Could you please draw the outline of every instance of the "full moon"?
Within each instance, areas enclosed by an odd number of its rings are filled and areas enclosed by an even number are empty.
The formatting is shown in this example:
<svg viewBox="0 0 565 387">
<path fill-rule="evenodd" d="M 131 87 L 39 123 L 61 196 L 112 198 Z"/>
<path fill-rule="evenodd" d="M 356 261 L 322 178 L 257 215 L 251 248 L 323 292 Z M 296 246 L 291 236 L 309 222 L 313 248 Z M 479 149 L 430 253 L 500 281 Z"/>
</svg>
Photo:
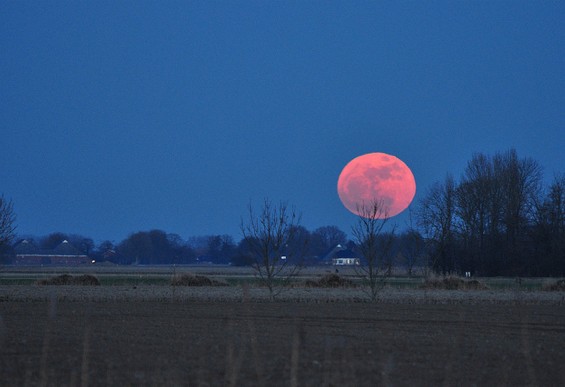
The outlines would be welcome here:
<svg viewBox="0 0 565 387">
<path fill-rule="evenodd" d="M 405 210 L 413 200 L 416 190 L 416 185 L 414 177 L 408 166 L 397 157 L 383 153 L 370 153 L 354 158 L 344 167 L 339 176 L 337 186 L 338 194 L 343 204 L 348 210 L 357 215 L 363 216 L 363 206 L 371 206 L 375 203 L 382 205 L 382 209 L 376 217 L 381 219 L 393 217 Z"/>
</svg>

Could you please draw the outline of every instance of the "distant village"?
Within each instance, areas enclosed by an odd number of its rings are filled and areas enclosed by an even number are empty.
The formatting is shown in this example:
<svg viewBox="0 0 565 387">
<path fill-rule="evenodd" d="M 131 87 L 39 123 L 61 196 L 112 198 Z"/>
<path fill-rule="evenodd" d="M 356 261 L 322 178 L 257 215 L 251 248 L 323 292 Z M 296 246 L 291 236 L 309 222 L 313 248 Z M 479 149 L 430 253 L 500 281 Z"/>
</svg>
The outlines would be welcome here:
<svg viewBox="0 0 565 387">
<path fill-rule="evenodd" d="M 252 264 L 252 253 L 246 250 L 245 239 L 236 244 L 229 235 L 218 235 L 194 237 L 184 241 L 178 235 L 168 234 L 160 230 L 134 233 L 117 245 L 107 240 L 96 247 L 91 239 L 78 235 L 54 233 L 44 237 L 30 237 L 18 239 L 4 259 L 4 264 L 24 266 L 32 266 L 51 265 L 64 266 L 105 264 L 124 265 L 230 265 L 243 266 Z M 288 246 L 288 255 L 281 258 L 305 265 L 355 266 L 361 264 L 362 258 L 358 253 L 354 242 L 347 239 L 346 234 L 335 226 L 327 226 L 318 229 L 311 233 L 301 226 L 301 234 L 299 239 L 303 242 L 308 239 L 299 256 L 292 253 L 292 246 Z M 396 254 L 399 265 L 404 265 L 400 249 Z M 398 238 L 406 242 L 406 236 L 399 236 Z"/>
</svg>

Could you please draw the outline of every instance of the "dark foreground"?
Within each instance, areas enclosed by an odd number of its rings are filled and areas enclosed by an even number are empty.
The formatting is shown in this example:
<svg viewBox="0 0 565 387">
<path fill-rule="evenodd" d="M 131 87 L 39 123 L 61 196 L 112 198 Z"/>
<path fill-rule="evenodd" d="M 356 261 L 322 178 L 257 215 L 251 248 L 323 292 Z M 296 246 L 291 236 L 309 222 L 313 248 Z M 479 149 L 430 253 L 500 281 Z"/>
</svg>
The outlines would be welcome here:
<svg viewBox="0 0 565 387">
<path fill-rule="evenodd" d="M 47 385 L 51 386 L 140 385 L 175 385 L 198 386 L 217 385 L 316 386 L 435 385 L 565 385 L 565 312 L 563 306 L 541 305 L 453 305 L 405 304 L 265 302 L 261 303 L 182 301 L 27 301 L 0 301 L 0 386 Z"/>
</svg>

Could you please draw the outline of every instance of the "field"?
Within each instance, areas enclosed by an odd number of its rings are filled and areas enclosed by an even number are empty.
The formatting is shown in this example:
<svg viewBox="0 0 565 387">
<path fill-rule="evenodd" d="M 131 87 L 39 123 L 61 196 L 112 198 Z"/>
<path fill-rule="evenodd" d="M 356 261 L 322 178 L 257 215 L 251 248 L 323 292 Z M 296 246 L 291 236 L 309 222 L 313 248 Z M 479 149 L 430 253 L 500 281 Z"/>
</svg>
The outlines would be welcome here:
<svg viewBox="0 0 565 387">
<path fill-rule="evenodd" d="M 249 272 L 220 272 L 216 276 L 239 281 L 229 287 L 172 287 L 163 279 L 172 273 L 149 269 L 132 272 L 99 269 L 102 286 L 38 286 L 29 282 L 33 276 L 54 275 L 44 271 L 2 272 L 0 286 L 0 386 L 44 385 L 48 386 L 161 385 L 214 386 L 219 385 L 310 386 L 439 385 L 565 385 L 565 296 L 563 292 L 530 291 L 518 288 L 468 291 L 422 290 L 407 285 L 384 289 L 377 303 L 370 303 L 361 289 L 312 289 L 296 286 L 283 292 L 276 301 L 270 302 L 266 289 L 243 282 Z"/>
</svg>

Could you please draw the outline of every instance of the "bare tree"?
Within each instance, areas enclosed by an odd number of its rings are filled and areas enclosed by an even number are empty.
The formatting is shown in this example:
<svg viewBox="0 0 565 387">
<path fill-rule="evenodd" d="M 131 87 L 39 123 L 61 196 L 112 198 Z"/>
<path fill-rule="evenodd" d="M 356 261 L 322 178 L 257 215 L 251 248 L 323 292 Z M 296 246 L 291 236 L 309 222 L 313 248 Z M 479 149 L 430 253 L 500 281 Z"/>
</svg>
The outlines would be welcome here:
<svg viewBox="0 0 565 387">
<path fill-rule="evenodd" d="M 345 244 L 347 240 L 347 235 L 341 230 L 336 226 L 325 226 L 317 228 L 312 234 L 312 237 L 316 240 L 319 246 L 318 247 L 325 251 L 336 246 L 338 244 Z"/>
<path fill-rule="evenodd" d="M 465 271 L 469 271 L 474 274 L 484 274 L 487 267 L 494 264 L 487 259 L 488 254 L 492 254 L 494 245 L 493 240 L 497 234 L 500 216 L 497 214 L 501 211 L 502 203 L 500 192 L 497 188 L 497 179 L 494 173 L 494 168 L 491 159 L 482 153 L 476 153 L 468 163 L 460 182 L 456 190 L 457 208 L 456 212 L 461 221 L 461 234 L 464 246 L 462 259 Z"/>
<path fill-rule="evenodd" d="M 528 253 L 524 248 L 528 238 L 528 233 L 534 221 L 541 185 L 541 167 L 531 158 L 519 158 L 513 149 L 503 153 L 497 153 L 492 157 L 477 152 L 468 163 L 456 192 L 456 212 L 461 225 L 460 236 L 464 242 L 463 251 L 463 260 L 465 267 L 473 272 L 478 271 L 482 274 L 498 275 L 503 274 L 519 274 L 525 272 Z"/>
<path fill-rule="evenodd" d="M 16 230 L 15 221 L 16 217 L 13 208 L 13 204 L 11 200 L 6 200 L 3 194 L 0 197 L 0 259 L 4 255 L 5 251 L 9 248 L 12 242 L 15 235 L 15 228 Z"/>
<path fill-rule="evenodd" d="M 500 163 L 502 171 L 500 179 L 504 200 L 503 216 L 502 221 L 505 233 L 505 256 L 502 264 L 510 270 L 509 274 L 518 275 L 527 274 L 526 264 L 527 254 L 523 254 L 527 238 L 527 231 L 533 223 L 535 211 L 535 203 L 540 194 L 542 175 L 542 170 L 538 163 L 530 158 L 518 158 L 516 150 L 512 149 L 500 155 L 495 155 L 494 161 Z"/>
<path fill-rule="evenodd" d="M 413 211 L 409 208 L 409 214 L 408 227 L 407 231 L 400 235 L 401 251 L 403 258 L 404 256 L 408 276 L 411 277 L 414 275 L 414 269 L 417 264 L 420 264 L 423 259 L 425 251 L 425 240 L 414 225 L 413 216 Z"/>
<path fill-rule="evenodd" d="M 561 175 L 556 175 L 542 203 L 538 204 L 536 224 L 536 233 L 539 252 L 536 262 L 539 269 L 536 275 L 565 276 L 565 174 Z"/>
<path fill-rule="evenodd" d="M 367 291 L 372 301 L 376 301 L 379 291 L 384 287 L 386 280 L 392 273 L 392 263 L 393 259 L 391 253 L 394 240 L 394 228 L 390 232 L 385 232 L 385 228 L 388 218 L 385 206 L 382 201 L 375 200 L 369 205 L 362 205 L 357 208 L 357 212 L 359 216 L 357 223 L 352 228 L 352 235 L 359 251 L 364 259 L 363 264 L 356 268 L 367 286 Z"/>
<path fill-rule="evenodd" d="M 276 206 L 270 200 L 265 199 L 262 207 L 257 213 L 250 204 L 248 210 L 248 220 L 241 220 L 241 231 L 244 238 L 252 255 L 252 266 L 262 282 L 269 290 L 272 300 L 281 292 L 282 288 L 276 286 L 278 281 L 287 282 L 300 271 L 300 261 L 306 248 L 303 243 L 295 243 L 299 231 L 300 215 L 292 208 L 282 201 Z"/>
<path fill-rule="evenodd" d="M 420 202 L 418 210 L 418 223 L 422 230 L 427 243 L 431 260 L 430 265 L 436 271 L 441 271 L 444 275 L 455 270 L 453 247 L 454 249 L 456 214 L 455 215 L 456 203 L 455 197 L 456 191 L 456 186 L 454 180 L 451 175 L 447 175 L 443 184 L 437 183 L 433 185 L 427 194 Z"/>
</svg>

